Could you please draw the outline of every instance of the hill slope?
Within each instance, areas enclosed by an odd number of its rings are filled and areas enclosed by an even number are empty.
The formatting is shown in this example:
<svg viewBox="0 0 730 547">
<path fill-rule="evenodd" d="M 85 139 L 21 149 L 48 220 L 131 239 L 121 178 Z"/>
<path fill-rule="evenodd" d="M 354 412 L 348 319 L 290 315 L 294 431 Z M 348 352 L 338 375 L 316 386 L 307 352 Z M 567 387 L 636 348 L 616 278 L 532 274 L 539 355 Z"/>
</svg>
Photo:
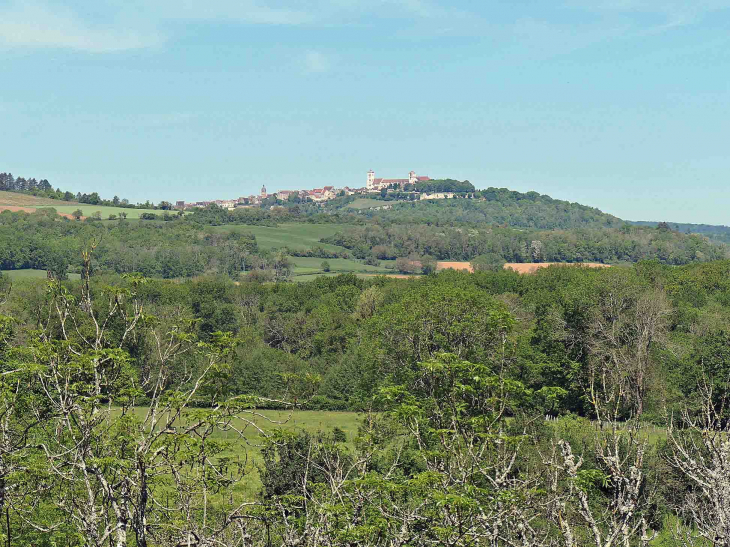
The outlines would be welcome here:
<svg viewBox="0 0 730 547">
<path fill-rule="evenodd" d="M 51 206 L 77 205 L 75 201 L 70 202 L 38 197 L 28 194 L 4 191 L 0 191 L 0 206 L 28 207 Z"/>
<path fill-rule="evenodd" d="M 380 218 L 396 224 L 484 224 L 508 226 L 516 228 L 557 229 L 617 227 L 623 224 L 623 220 L 594 208 L 553 198 L 534 192 L 521 193 L 503 188 L 489 188 L 475 193 L 473 198 L 465 198 L 413 201 L 378 200 L 378 204 L 391 206 L 388 210 L 362 209 L 361 214 L 371 218 Z M 336 201 L 325 207 L 337 210 L 353 207 L 352 203 L 356 201 L 353 197 Z"/>
</svg>

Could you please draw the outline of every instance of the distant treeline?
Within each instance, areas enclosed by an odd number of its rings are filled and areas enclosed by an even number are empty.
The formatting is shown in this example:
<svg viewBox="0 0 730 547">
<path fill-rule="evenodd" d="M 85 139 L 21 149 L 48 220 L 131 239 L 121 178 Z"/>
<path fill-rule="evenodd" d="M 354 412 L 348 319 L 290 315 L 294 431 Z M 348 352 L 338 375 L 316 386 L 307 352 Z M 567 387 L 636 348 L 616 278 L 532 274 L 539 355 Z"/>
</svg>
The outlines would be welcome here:
<svg viewBox="0 0 730 547">
<path fill-rule="evenodd" d="M 701 234 L 706 236 L 713 240 L 730 243 L 730 227 L 722 225 L 714 225 L 686 223 L 665 222 L 643 221 L 628 221 L 631 225 L 641 226 L 658 227 L 684 233 L 690 233 Z"/>
<path fill-rule="evenodd" d="M 204 208 L 194 208 L 190 213 L 185 215 L 184 221 L 193 224 L 219 226 L 230 224 L 237 225 L 256 225 L 273 227 L 280 223 L 287 222 L 303 222 L 321 224 L 365 224 L 365 219 L 356 215 L 343 212 L 329 214 L 321 212 L 317 207 L 304 207 L 297 205 L 267 209 L 256 207 L 243 207 L 230 210 L 212 204 Z"/>
<path fill-rule="evenodd" d="M 151 277 L 172 278 L 187 278 L 206 273 L 215 273 L 233 276 L 254 270 L 270 270 L 275 278 L 287 277 L 290 269 L 284 254 L 275 255 L 259 251 L 254 235 L 239 232 L 215 233 L 202 227 L 180 221 L 159 223 L 120 220 L 108 223 L 92 222 L 79 222 L 59 218 L 52 209 L 44 209 L 32 214 L 4 212 L 0 214 L 0 270 L 33 269 L 49 269 L 54 276 L 63 279 L 70 272 L 79 272 L 81 265 L 81 252 L 96 243 L 93 265 L 96 272 L 113 272 L 121 274 L 135 272 Z"/>
<path fill-rule="evenodd" d="M 144 208 L 169 210 L 173 208 L 169 202 L 163 201 L 156 205 L 148 201 L 143 204 L 131 204 L 129 200 L 115 196 L 111 199 L 103 199 L 98 192 L 86 193 L 75 193 L 54 188 L 47 179 L 38 180 L 34 178 L 15 177 L 10 173 L 2 172 L 0 176 L 0 191 L 6 191 L 26 194 L 56 200 L 70 202 L 76 202 L 84 204 L 130 208 Z"/>
<path fill-rule="evenodd" d="M 463 181 L 460 181 L 452 179 L 437 179 L 423 182 L 419 182 L 414 185 L 406 185 L 405 189 L 409 191 L 409 187 L 413 187 L 413 190 L 425 193 L 445 192 L 462 193 L 468 193 L 475 192 L 475 186 L 467 180 Z"/>
<path fill-rule="evenodd" d="M 379 259 L 429 255 L 441 260 L 469 261 L 480 255 L 496 255 L 506 262 L 600 262 L 604 263 L 633 262 L 648 259 L 656 259 L 665 264 L 677 265 L 721 259 L 729 256 L 725 245 L 713 244 L 704 237 L 654 228 L 625 225 L 619 228 L 586 228 L 571 230 L 519 230 L 497 227 L 477 229 L 410 224 L 406 225 L 348 227 L 321 242 L 349 248 L 358 259 L 373 256 Z"/>
</svg>

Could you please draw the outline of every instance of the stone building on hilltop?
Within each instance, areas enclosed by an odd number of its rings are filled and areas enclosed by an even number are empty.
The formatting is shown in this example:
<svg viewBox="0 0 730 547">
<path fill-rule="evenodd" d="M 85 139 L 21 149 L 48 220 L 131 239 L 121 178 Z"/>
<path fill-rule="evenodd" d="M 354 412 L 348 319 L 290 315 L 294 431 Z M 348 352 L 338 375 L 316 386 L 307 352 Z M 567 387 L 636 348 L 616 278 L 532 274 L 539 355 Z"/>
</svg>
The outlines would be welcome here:
<svg viewBox="0 0 730 547">
<path fill-rule="evenodd" d="M 402 189 L 407 184 L 414 184 L 431 180 L 429 176 L 417 176 L 414 171 L 410 171 L 408 178 L 400 179 L 394 179 L 376 178 L 373 169 L 367 172 L 367 180 L 366 187 L 368 192 L 377 192 L 392 185 L 397 185 Z"/>
</svg>

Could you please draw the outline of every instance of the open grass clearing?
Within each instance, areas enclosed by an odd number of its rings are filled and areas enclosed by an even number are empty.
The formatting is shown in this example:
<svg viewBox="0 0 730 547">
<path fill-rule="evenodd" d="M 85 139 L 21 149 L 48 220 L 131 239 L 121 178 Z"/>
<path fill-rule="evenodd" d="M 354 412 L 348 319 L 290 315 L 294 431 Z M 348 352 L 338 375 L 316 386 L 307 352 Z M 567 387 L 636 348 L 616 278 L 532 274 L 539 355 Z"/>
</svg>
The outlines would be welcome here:
<svg viewBox="0 0 730 547">
<path fill-rule="evenodd" d="M 365 209 L 377 207 L 381 207 L 385 205 L 391 204 L 391 202 L 386 202 L 370 198 L 358 198 L 351 202 L 344 208 L 349 209 Z"/>
<path fill-rule="evenodd" d="M 330 265 L 331 273 L 347 273 L 351 272 L 360 273 L 391 273 L 393 269 L 386 269 L 381 263 L 381 266 L 376 266 L 368 265 L 358 260 L 337 258 L 327 259 L 311 257 L 290 257 L 290 261 L 294 264 L 294 275 L 302 274 L 321 273 L 328 273 L 323 271 L 322 263 L 326 261 Z"/>
<path fill-rule="evenodd" d="M 265 440 L 259 429 L 268 434 L 278 430 L 292 432 L 303 431 L 313 434 L 318 432 L 331 433 L 336 426 L 345 433 L 347 446 L 351 449 L 365 414 L 352 412 L 285 410 L 260 410 L 241 419 L 234 420 L 231 425 L 242 432 L 242 436 L 234 429 L 213 432 L 213 438 L 230 444 L 224 455 L 247 462 L 248 474 L 235 490 L 235 494 L 243 499 L 253 499 L 261 486 L 258 469 L 261 464 L 261 449 Z M 143 419 L 148 409 L 144 407 L 134 408 L 136 418 Z M 185 415 L 195 414 L 196 409 L 189 409 Z M 121 412 L 115 409 L 114 414 Z"/>
<path fill-rule="evenodd" d="M 139 219 L 142 213 L 152 213 L 161 217 L 165 211 L 148 209 L 138 209 L 81 204 L 69 205 L 51 205 L 58 213 L 71 214 L 77 210 L 81 210 L 84 217 L 91 217 L 96 211 L 100 212 L 102 219 L 108 219 L 109 215 L 113 214 L 119 217 L 122 212 L 126 213 L 128 219 Z M 48 208 L 49 205 L 37 206 L 37 208 Z M 177 214 L 177 211 L 171 211 L 170 214 Z"/>
<path fill-rule="evenodd" d="M 298 410 L 256 410 L 255 414 L 245 415 L 246 419 L 251 422 L 250 426 L 243 420 L 234 420 L 233 425 L 238 428 L 243 430 L 243 438 L 252 445 L 260 444 L 262 440 L 261 434 L 254 425 L 266 432 L 277 430 L 295 431 L 300 430 L 314 433 L 318 431 L 331 432 L 333 428 L 338 427 L 346 433 L 348 444 L 353 441 L 364 414 L 355 412 Z M 233 441 L 238 435 L 235 431 L 218 431 L 212 436 Z M 133 412 L 138 418 L 142 419 L 148 411 L 148 407 L 136 407 Z M 186 413 L 193 414 L 197 411 L 191 407 Z"/>
<path fill-rule="evenodd" d="M 14 280 L 19 279 L 47 279 L 47 274 L 46 270 L 32 269 L 21 269 L 19 270 L 3 270 L 2 273 Z M 67 277 L 71 280 L 80 280 L 80 274 L 74 273 L 69 273 Z"/>
<path fill-rule="evenodd" d="M 255 234 L 259 249 L 271 249 L 287 247 L 290 249 L 303 250 L 318 246 L 331 251 L 347 251 L 344 247 L 321 243 L 319 239 L 333 235 L 343 229 L 341 225 L 329 224 L 283 223 L 275 227 L 248 225 L 228 225 L 211 227 L 213 231 L 226 232 L 242 232 Z"/>
</svg>

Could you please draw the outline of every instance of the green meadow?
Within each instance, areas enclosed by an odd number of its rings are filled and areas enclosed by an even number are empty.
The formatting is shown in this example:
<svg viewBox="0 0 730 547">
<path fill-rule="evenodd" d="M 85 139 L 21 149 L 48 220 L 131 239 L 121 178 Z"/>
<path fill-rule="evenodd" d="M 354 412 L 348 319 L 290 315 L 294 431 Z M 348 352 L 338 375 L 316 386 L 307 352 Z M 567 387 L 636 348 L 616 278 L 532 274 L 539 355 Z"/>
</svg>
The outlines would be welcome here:
<svg viewBox="0 0 730 547">
<path fill-rule="evenodd" d="M 354 209 L 365 209 L 377 207 L 381 207 L 390 203 L 370 198 L 359 198 L 348 204 L 345 208 Z"/>
<path fill-rule="evenodd" d="M 383 266 L 391 261 L 382 261 L 379 267 L 368 265 L 359 260 L 335 258 L 331 259 L 326 259 L 310 257 L 291 257 L 290 260 L 295 266 L 293 272 L 295 276 L 322 273 L 327 273 L 322 268 L 322 263 L 326 261 L 330 266 L 330 273 L 351 273 L 382 274 L 393 273 L 393 269 L 387 269 Z"/>
<path fill-rule="evenodd" d="M 22 269 L 18 270 L 6 270 L 1 272 L 11 279 L 43 279 L 47 278 L 47 274 L 46 270 L 30 269 Z M 76 273 L 69 273 L 68 278 L 72 280 L 76 280 L 80 279 L 80 275 Z"/>
<path fill-rule="evenodd" d="M 233 421 L 232 428 L 226 431 L 216 431 L 213 435 L 213 439 L 230 443 L 226 451 L 229 456 L 237 457 L 247 462 L 248 475 L 236 489 L 236 493 L 247 499 L 253 499 L 261 485 L 258 469 L 261 464 L 261 450 L 265 441 L 265 436 L 279 430 L 294 433 L 302 431 L 312 434 L 319 432 L 330 434 L 336 427 L 345 433 L 347 447 L 352 448 L 365 414 L 353 412 L 286 410 L 257 410 L 256 412 Z M 133 412 L 139 419 L 143 419 L 148 409 L 144 407 L 136 407 Z M 111 416 L 118 415 L 118 411 L 114 411 Z M 194 409 L 188 412 L 195 413 Z"/>
<path fill-rule="evenodd" d="M 100 212 L 102 219 L 108 219 L 109 215 L 113 214 L 119 217 L 122 212 L 126 213 L 128 219 L 139 219 L 142 213 L 151 213 L 162 216 L 165 211 L 148 209 L 138 209 L 115 207 L 88 205 L 90 204 L 77 204 L 75 205 L 40 205 L 36 208 L 46 208 L 53 207 L 58 213 L 71 214 L 77 210 L 81 210 L 84 217 L 91 217 L 96 211 Z M 176 211 L 172 211 L 171 214 L 176 214 Z"/>
<path fill-rule="evenodd" d="M 286 248 L 293 250 L 305 250 L 317 247 L 334 252 L 347 252 L 346 248 L 320 242 L 320 239 L 333 235 L 343 227 L 333 224 L 284 223 L 275 227 L 244 225 L 237 225 L 215 226 L 210 229 L 219 232 L 228 232 L 235 231 L 255 234 L 257 243 L 260 249 L 267 250 Z M 394 273 L 384 266 L 393 265 L 395 261 L 382 261 L 379 267 L 368 265 L 359 260 L 353 259 L 336 258 L 326 259 L 314 257 L 289 257 L 294 266 L 293 273 L 295 281 L 309 281 L 320 275 L 335 275 L 343 273 L 352 273 L 372 275 Z M 330 266 L 330 272 L 323 272 L 322 261 L 327 261 Z"/>
<path fill-rule="evenodd" d="M 259 248 L 267 250 L 286 247 L 290 249 L 303 250 L 318 246 L 331 251 L 344 251 L 342 247 L 328 244 L 320 243 L 320 238 L 329 237 L 343 228 L 339 225 L 333 224 L 284 223 L 274 227 L 246 225 L 229 225 L 212 227 L 213 231 L 226 232 L 235 231 L 249 233 L 253 233 L 256 237 Z"/>
</svg>

